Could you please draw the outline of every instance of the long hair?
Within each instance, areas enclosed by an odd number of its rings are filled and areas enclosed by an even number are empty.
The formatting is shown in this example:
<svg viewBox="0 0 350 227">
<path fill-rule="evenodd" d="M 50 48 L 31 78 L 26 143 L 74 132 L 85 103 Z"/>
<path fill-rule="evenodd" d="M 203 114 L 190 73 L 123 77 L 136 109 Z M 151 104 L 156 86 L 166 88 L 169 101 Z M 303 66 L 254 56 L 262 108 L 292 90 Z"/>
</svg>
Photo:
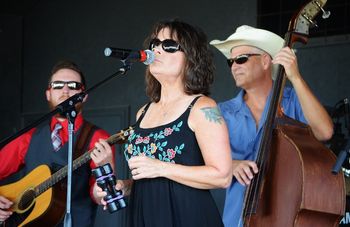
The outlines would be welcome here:
<svg viewBox="0 0 350 227">
<path fill-rule="evenodd" d="M 213 82 L 214 67 L 213 60 L 213 55 L 210 49 L 205 33 L 199 28 L 188 24 L 177 19 L 174 20 L 166 21 L 162 21 L 155 24 L 150 34 L 145 41 L 145 46 L 148 48 L 149 43 L 153 38 L 157 37 L 158 33 L 164 28 L 168 28 L 170 31 L 171 38 L 176 39 L 185 55 L 186 59 L 185 74 L 183 78 L 184 89 L 185 93 L 189 95 L 197 94 L 210 95 L 209 87 Z M 148 66 L 146 73 L 145 79 L 146 83 L 146 93 L 152 101 L 157 102 L 160 100 L 161 86 L 160 84 L 151 73 Z"/>
</svg>

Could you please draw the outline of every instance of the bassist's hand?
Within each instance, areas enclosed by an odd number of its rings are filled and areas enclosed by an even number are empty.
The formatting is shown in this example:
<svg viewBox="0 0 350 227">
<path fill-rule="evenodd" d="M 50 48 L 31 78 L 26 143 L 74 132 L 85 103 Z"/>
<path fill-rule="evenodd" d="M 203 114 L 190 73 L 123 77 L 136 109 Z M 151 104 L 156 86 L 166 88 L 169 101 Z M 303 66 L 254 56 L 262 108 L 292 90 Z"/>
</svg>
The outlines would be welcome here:
<svg viewBox="0 0 350 227">
<path fill-rule="evenodd" d="M 0 222 L 2 222 L 6 220 L 12 213 L 11 211 L 7 211 L 13 203 L 9 200 L 2 196 L 0 196 Z"/>
<path fill-rule="evenodd" d="M 293 83 L 296 79 L 300 79 L 301 77 L 298 66 L 297 62 L 297 58 L 293 50 L 288 47 L 285 47 L 279 51 L 275 56 L 272 62 L 274 64 L 279 64 L 283 66 L 284 67 L 287 78 L 290 80 L 294 87 L 294 83 Z"/>
<path fill-rule="evenodd" d="M 255 162 L 247 160 L 234 160 L 232 161 L 233 167 L 233 175 L 237 180 L 238 182 L 244 186 L 246 186 L 250 184 L 254 176 L 254 174 L 258 173 L 258 168 Z"/>
</svg>

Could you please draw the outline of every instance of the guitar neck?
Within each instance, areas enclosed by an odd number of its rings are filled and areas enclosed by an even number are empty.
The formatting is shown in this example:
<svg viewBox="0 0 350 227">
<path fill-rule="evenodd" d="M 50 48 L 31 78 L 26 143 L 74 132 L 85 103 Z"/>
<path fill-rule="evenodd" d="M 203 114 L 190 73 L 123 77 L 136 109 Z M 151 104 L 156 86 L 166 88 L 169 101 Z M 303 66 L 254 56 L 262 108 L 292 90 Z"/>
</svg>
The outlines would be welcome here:
<svg viewBox="0 0 350 227">
<path fill-rule="evenodd" d="M 37 186 L 36 190 L 37 196 L 44 192 L 48 189 L 50 188 L 58 182 L 66 177 L 68 172 L 68 167 L 66 164 L 66 166 L 62 168 L 58 171 L 54 173 L 51 177 L 42 183 Z M 73 171 L 74 171 L 90 160 L 91 160 L 90 153 L 91 152 L 86 152 L 81 156 L 73 161 L 72 170 Z"/>
<path fill-rule="evenodd" d="M 66 177 L 67 177 L 68 169 L 68 165 L 67 165 L 56 172 L 49 178 L 40 184 L 35 188 L 36 196 L 38 196 L 50 188 L 58 182 Z M 109 137 L 106 141 L 109 145 L 113 145 L 117 143 L 121 144 L 125 142 L 130 134 L 133 128 L 129 126 L 129 128 L 125 130 L 121 130 L 120 132 Z M 96 148 L 93 148 L 79 157 L 73 161 L 72 166 L 72 171 L 74 171 L 90 160 L 91 160 L 90 153 Z"/>
</svg>

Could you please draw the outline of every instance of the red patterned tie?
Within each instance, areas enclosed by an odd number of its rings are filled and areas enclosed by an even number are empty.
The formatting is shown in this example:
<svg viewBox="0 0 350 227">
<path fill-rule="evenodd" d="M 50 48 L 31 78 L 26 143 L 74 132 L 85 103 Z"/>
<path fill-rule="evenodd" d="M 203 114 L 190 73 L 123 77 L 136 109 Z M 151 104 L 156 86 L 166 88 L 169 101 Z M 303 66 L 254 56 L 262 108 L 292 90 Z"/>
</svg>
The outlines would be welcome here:
<svg viewBox="0 0 350 227">
<path fill-rule="evenodd" d="M 59 131 L 62 127 L 61 124 L 57 123 L 54 128 L 54 129 L 51 134 L 52 143 L 53 145 L 54 151 L 58 151 L 61 147 L 62 143 L 61 139 L 59 135 Z"/>
</svg>

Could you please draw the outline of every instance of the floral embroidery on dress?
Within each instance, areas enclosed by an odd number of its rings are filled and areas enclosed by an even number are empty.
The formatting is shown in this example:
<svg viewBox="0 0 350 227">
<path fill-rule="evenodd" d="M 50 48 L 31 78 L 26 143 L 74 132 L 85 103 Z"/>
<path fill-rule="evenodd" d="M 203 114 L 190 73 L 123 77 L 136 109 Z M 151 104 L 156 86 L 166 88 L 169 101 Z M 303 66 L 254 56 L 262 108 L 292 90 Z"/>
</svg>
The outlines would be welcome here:
<svg viewBox="0 0 350 227">
<path fill-rule="evenodd" d="M 127 161 L 133 156 L 138 156 L 143 155 L 152 158 L 157 158 L 162 161 L 175 163 L 174 159 L 177 155 L 181 155 L 185 145 L 184 143 L 171 148 L 167 147 L 168 143 L 168 139 L 167 137 L 171 135 L 175 132 L 180 132 L 181 128 L 183 124 L 183 121 L 178 122 L 180 123 L 175 124 L 171 127 L 167 127 L 155 133 L 151 133 L 143 138 L 138 132 L 138 134 L 134 132 L 130 135 L 128 139 L 128 143 L 124 147 L 124 155 Z"/>
</svg>

